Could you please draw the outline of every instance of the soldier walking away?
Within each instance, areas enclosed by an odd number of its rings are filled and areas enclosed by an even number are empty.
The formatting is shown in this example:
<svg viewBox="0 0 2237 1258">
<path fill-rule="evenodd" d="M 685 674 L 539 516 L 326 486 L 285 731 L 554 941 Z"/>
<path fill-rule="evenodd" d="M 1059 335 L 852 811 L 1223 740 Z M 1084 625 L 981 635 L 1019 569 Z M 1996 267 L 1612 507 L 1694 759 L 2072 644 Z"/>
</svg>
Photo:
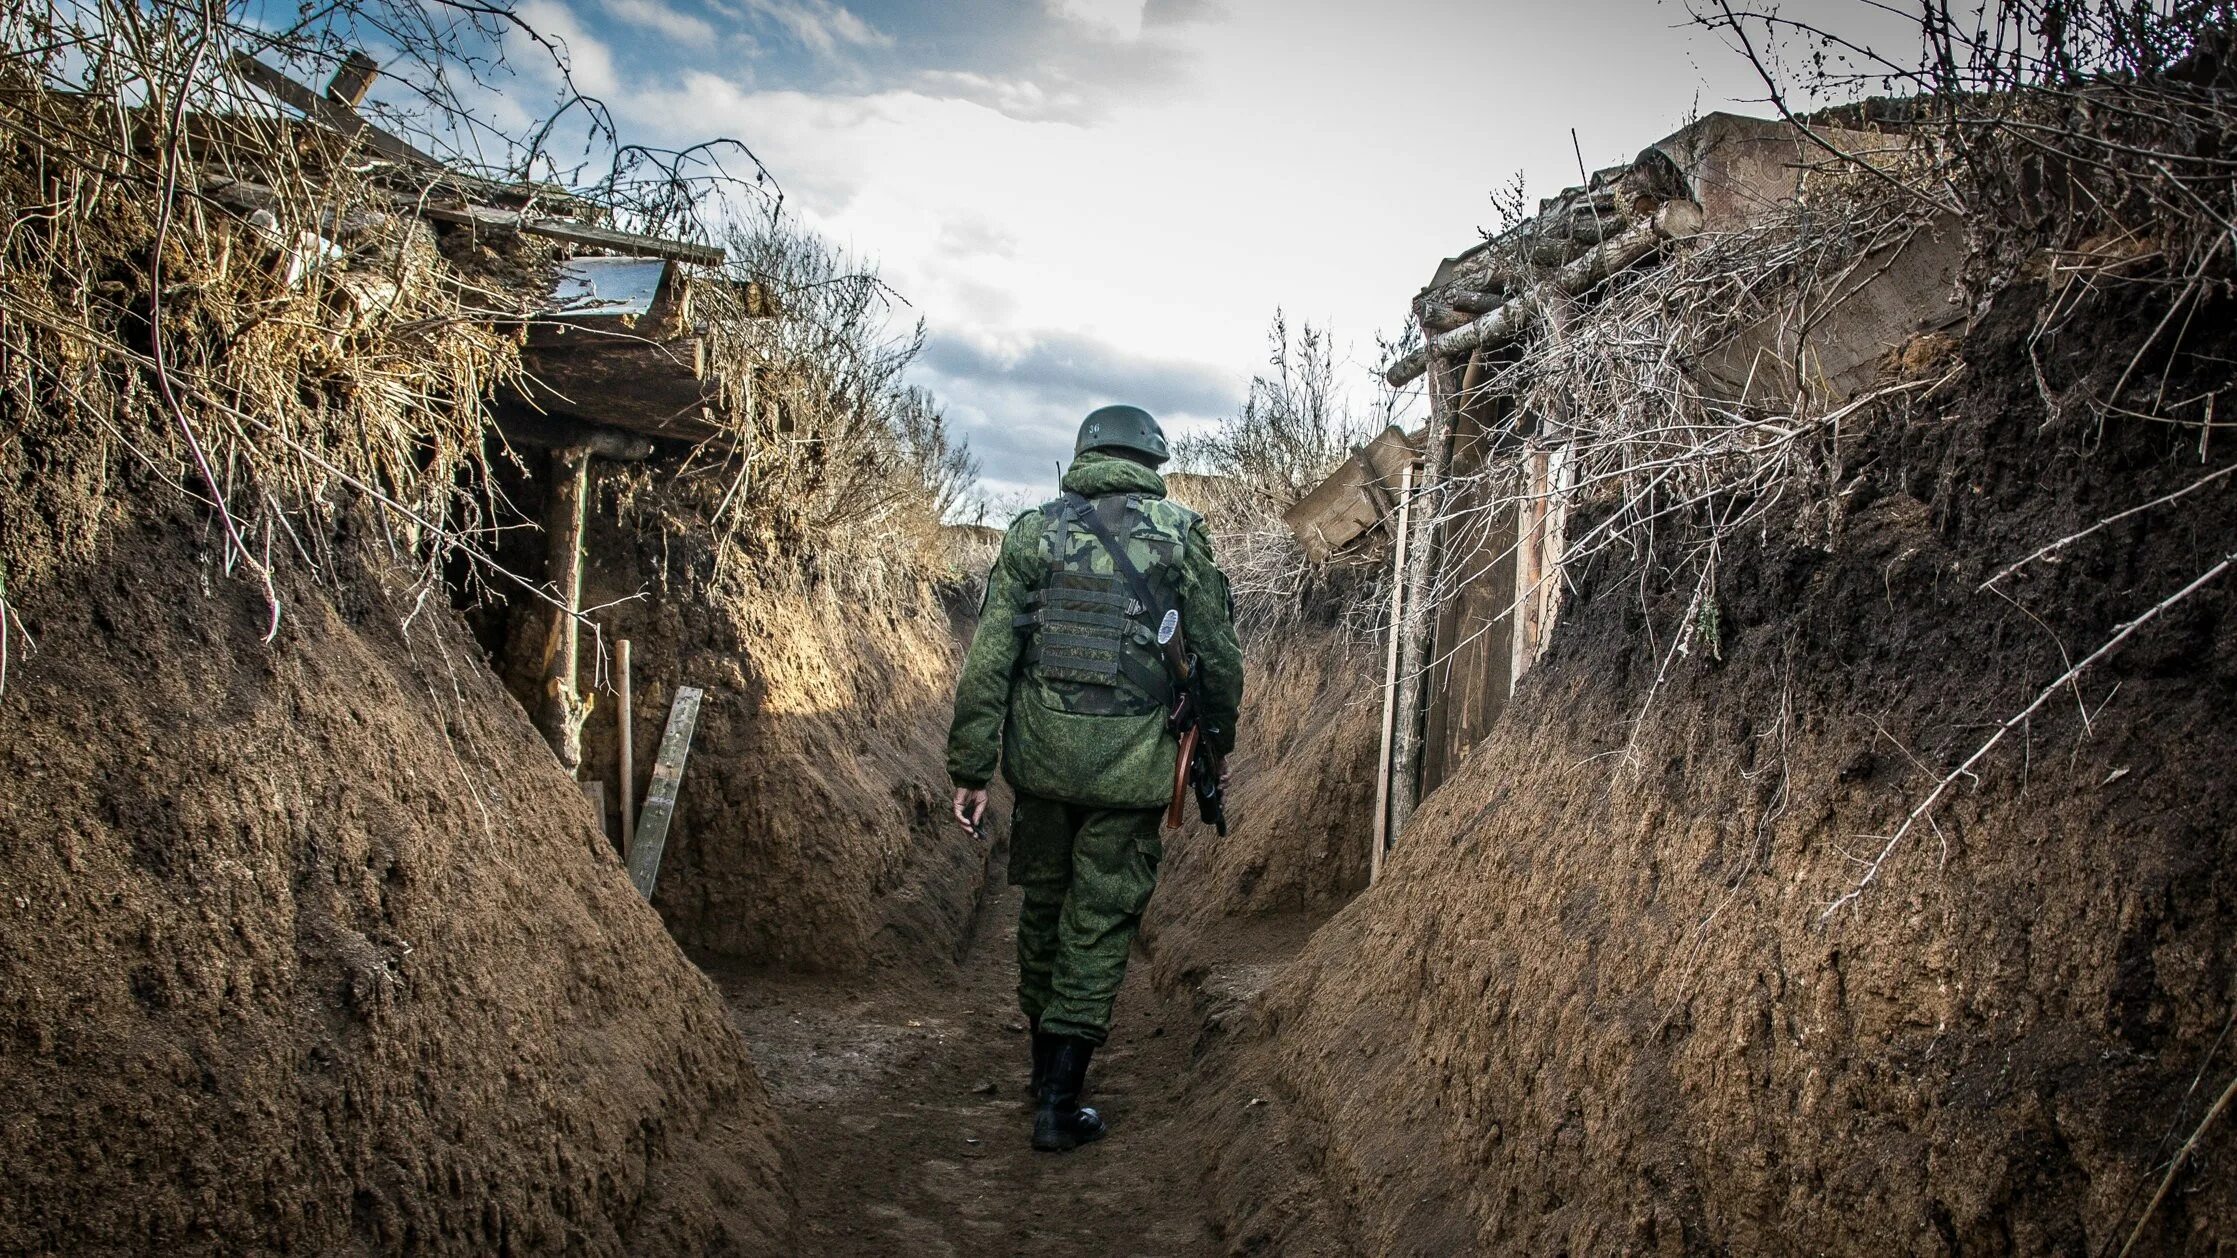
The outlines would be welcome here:
<svg viewBox="0 0 2237 1258">
<path fill-rule="evenodd" d="M 1034 1148 L 1061 1153 L 1105 1134 L 1097 1111 L 1080 1105 L 1090 1057 L 1108 1035 L 1112 1009 L 1162 854 L 1160 819 L 1175 782 L 1178 742 L 1166 723 L 1177 685 L 1159 638 L 1171 612 L 1200 666 L 1199 728 L 1224 777 L 1242 693 L 1242 670 L 1226 579 L 1215 563 L 1202 517 L 1168 499 L 1156 467 L 1168 459 L 1167 441 L 1153 416 L 1134 406 L 1108 406 L 1086 416 L 1058 497 L 1012 522 L 989 578 L 980 620 L 962 672 L 948 747 L 956 820 L 970 828 L 980 823 L 997 763 L 1016 793 L 1008 880 L 1024 890 L 1017 936 L 1020 1004 L 1033 1030 Z"/>
</svg>

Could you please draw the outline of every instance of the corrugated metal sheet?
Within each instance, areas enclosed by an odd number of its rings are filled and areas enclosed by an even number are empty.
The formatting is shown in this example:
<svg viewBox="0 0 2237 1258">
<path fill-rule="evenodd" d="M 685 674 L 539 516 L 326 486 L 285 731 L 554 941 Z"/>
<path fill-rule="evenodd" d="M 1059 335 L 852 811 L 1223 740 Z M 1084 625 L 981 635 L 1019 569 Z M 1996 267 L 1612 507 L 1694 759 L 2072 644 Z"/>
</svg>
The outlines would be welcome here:
<svg viewBox="0 0 2237 1258">
<path fill-rule="evenodd" d="M 650 312 L 671 264 L 666 259 L 625 257 L 580 257 L 561 263 L 544 315 L 565 317 L 598 316 L 640 317 Z"/>
</svg>

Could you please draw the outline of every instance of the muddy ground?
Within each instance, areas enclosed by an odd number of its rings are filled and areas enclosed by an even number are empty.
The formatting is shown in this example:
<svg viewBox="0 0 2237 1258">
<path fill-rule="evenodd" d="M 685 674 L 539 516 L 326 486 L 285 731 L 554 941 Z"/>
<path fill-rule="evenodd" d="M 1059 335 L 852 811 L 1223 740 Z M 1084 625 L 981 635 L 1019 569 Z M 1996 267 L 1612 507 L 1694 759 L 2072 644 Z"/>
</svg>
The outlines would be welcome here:
<svg viewBox="0 0 2237 1258">
<path fill-rule="evenodd" d="M 799 1210 L 795 1245 L 804 1252 L 840 1256 L 893 1254 L 1210 1255 L 1219 1253 L 1181 1095 L 1188 1073 L 1193 1018 L 1183 1000 L 1159 997 L 1136 965 L 1121 998 L 1118 1035 L 1094 1061 L 1093 1100 L 1112 1124 L 1110 1138 L 1068 1156 L 1038 1154 L 1027 1145 L 1031 1110 L 1023 1092 L 1029 1039 L 1014 1002 L 1012 944 L 1016 894 L 1008 888 L 985 911 L 955 979 L 851 983 L 712 969 L 788 1129 Z"/>
<path fill-rule="evenodd" d="M 1107 1139 L 1067 1155 L 1038 1154 L 1027 1145 L 1032 1113 L 1025 1096 L 1029 1038 L 1014 999 L 1016 889 L 1002 886 L 990 896 L 953 974 L 932 979 L 895 970 L 871 979 L 806 978 L 707 962 L 790 1135 L 788 1167 L 799 1205 L 792 1251 L 821 1257 L 1031 1255 L 1053 1258 L 1188 1258 L 1226 1254 L 1206 1188 L 1205 1121 L 1195 1091 L 1197 1062 L 1305 934 L 1302 924 L 1263 924 L 1217 936 L 1221 960 L 1202 965 L 1201 984 L 1161 991 L 1152 981 L 1150 963 L 1138 953 L 1120 997 L 1112 1043 L 1094 1059 L 1089 1096 L 1112 1126 Z"/>
</svg>

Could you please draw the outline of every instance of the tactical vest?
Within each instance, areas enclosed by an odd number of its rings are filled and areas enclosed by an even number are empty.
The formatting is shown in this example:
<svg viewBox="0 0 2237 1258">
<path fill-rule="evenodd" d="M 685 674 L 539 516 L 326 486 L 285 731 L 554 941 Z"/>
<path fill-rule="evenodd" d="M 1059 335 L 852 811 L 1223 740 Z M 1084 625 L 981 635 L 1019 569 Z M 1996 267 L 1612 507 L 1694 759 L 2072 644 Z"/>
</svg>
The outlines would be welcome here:
<svg viewBox="0 0 2237 1258">
<path fill-rule="evenodd" d="M 1063 712 L 1099 715 L 1139 715 L 1171 705 L 1174 684 L 1155 634 L 1164 614 L 1178 606 L 1174 581 L 1195 516 L 1180 505 L 1136 494 L 1106 496 L 1091 500 L 1073 492 L 1043 505 L 1044 526 L 1039 548 L 1047 571 L 1041 587 L 1028 591 L 1013 626 L 1029 634 L 1023 657 L 1027 675 L 1040 682 L 1046 696 Z"/>
</svg>

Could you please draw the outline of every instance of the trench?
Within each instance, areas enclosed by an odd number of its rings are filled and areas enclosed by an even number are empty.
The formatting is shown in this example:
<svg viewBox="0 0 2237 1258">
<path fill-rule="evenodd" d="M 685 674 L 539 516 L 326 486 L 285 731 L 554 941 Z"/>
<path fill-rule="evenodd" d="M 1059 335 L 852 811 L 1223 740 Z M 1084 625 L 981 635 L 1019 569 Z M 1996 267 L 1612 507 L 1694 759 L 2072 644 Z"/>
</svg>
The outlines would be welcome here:
<svg viewBox="0 0 2237 1258">
<path fill-rule="evenodd" d="M 0 1253 L 884 1254 L 2227 1253 L 2237 1232 L 2237 510 L 2214 442 L 2235 350 L 2227 284 L 2180 319 L 2157 283 L 2075 294 L 2028 269 L 1963 317 L 1943 308 L 1954 282 L 1925 274 L 1914 325 L 1873 330 L 1849 368 L 1870 405 L 1757 471 L 1692 500 L 1753 523 L 1668 513 L 1677 538 L 1707 541 L 1699 576 L 1617 544 L 1562 549 L 1651 504 L 1574 483 L 1585 457 L 1639 465 L 1624 398 L 1593 400 L 1601 368 L 1526 361 L 1553 414 L 1504 404 L 1423 349 L 1432 420 L 1420 439 L 1459 519 L 1490 522 L 1412 553 L 1457 588 L 1428 620 L 1418 810 L 1368 891 L 1381 695 L 1396 692 L 1397 649 L 1289 637 L 1257 642 L 1231 842 L 1197 830 L 1172 845 L 1090 1094 L 1108 1139 L 1062 1157 L 1033 1153 L 1011 939 L 1018 898 L 942 818 L 955 633 L 999 534 L 945 523 L 916 392 L 881 398 L 899 428 L 851 451 L 832 434 L 884 430 L 815 361 L 710 363 L 681 279 L 627 318 L 641 345 L 576 335 L 512 232 L 385 211 L 360 256 L 440 293 L 502 273 L 545 340 L 463 329 L 488 321 L 449 299 L 409 310 L 413 335 L 459 327 L 471 379 L 512 362 L 569 369 L 583 415 L 542 415 L 530 395 L 484 416 L 500 425 L 474 459 L 367 385 L 450 373 L 424 346 L 361 379 L 337 370 L 324 333 L 282 353 L 244 334 L 382 297 L 275 277 L 303 259 L 254 217 L 212 218 L 216 280 L 169 283 L 169 213 L 148 240 L 142 184 L 79 161 L 67 197 L 48 172 L 12 185 L 13 205 L 85 205 L 106 244 L 41 253 L 70 215 L 42 210 L 0 246 L 23 309 L 72 311 L 70 330 L 0 344 Z M 372 483 L 432 494 L 487 554 L 336 491 L 325 455 L 282 461 L 318 489 L 242 500 L 292 558 L 261 591 L 229 509 L 176 496 L 190 416 L 148 412 L 142 349 L 226 328 L 221 394 L 278 404 Z M 1653 218 L 1567 260 L 1559 345 L 1627 344 L 1668 293 L 1719 292 L 1685 240 L 1709 210 L 1660 180 L 1661 154 L 1566 191 L 1560 219 L 1597 231 L 1621 187 Z M 615 850 L 619 799 L 645 800 L 667 712 L 701 713 L 649 910 Z M 70 170 L 82 125 L 140 145 L 144 110 L 8 107 L 11 174 Z M 2015 237 L 2051 274 L 2138 242 L 2108 267 L 2177 257 L 2182 232 Z M 761 319 L 814 323 L 807 295 L 863 286 L 802 282 L 786 315 L 759 278 L 703 289 L 733 331 Z M 1364 448 L 1322 521 L 1382 530 L 1393 500 Z M 762 467 L 743 500 L 681 416 L 725 400 L 724 449 Z M 915 508 L 841 546 L 861 467 Z M 1499 313 L 1551 292 L 1528 267 L 1451 295 Z M 652 433 L 583 473 L 579 419 Z M 1701 159 L 1764 123 L 1713 115 L 1681 147 Z M 607 641 L 635 646 L 634 716 L 618 717 Z M 1828 217 L 1756 224 L 1784 260 Z M 1296 603 L 1336 601 L 1333 577 L 1296 586 Z"/>
<path fill-rule="evenodd" d="M 919 978 L 898 970 L 852 979 L 791 975 L 701 958 L 718 985 L 789 1135 L 798 1252 L 835 1256 L 1033 1254 L 1098 1258 L 1123 1255 L 1189 1256 L 1223 1254 L 1204 1184 L 1200 1136 L 1191 1125 L 1188 1095 L 1200 1021 L 1187 994 L 1159 992 L 1142 957 L 1130 968 L 1116 1012 L 1112 1042 L 1096 1056 L 1087 1098 L 1111 1124 L 1108 1138 L 1065 1155 L 1037 1154 L 1028 1145 L 1032 1113 L 1025 1089 L 1029 1037 L 1014 1000 L 1013 933 L 1018 897 L 1014 887 L 991 887 L 953 976 Z"/>
</svg>

